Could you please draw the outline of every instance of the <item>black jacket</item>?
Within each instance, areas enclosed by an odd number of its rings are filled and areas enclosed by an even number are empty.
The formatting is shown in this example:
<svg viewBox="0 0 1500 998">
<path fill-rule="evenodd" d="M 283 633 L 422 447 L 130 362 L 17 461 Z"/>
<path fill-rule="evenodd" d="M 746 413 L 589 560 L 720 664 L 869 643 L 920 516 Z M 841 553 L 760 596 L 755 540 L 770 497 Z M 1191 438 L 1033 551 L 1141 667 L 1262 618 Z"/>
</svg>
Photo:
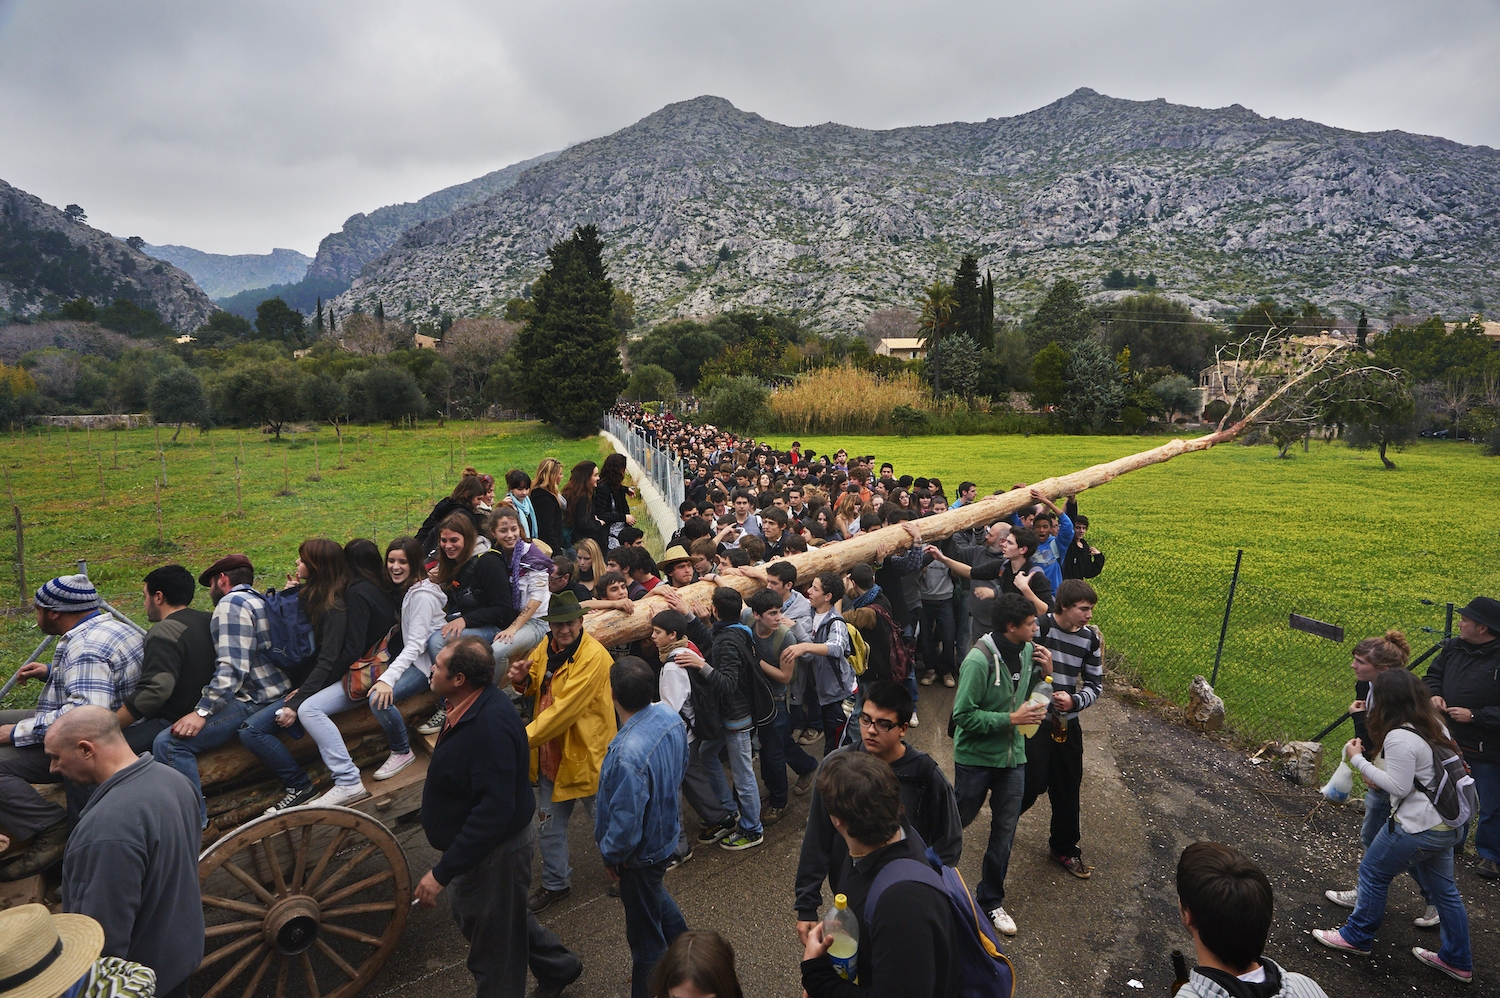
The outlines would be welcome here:
<svg viewBox="0 0 1500 998">
<path fill-rule="evenodd" d="M 299 685 L 296 695 L 286 704 L 296 710 L 311 695 L 341 681 L 351 665 L 358 660 L 393 627 L 396 621 L 396 607 L 392 597 L 367 579 L 361 577 L 347 587 L 344 596 L 344 608 L 327 611 L 317 634 L 318 653 L 315 665 Z"/>
<path fill-rule="evenodd" d="M 1064 554 L 1062 565 L 1063 579 L 1088 579 L 1096 577 L 1101 573 L 1104 566 L 1105 556 L 1102 552 L 1096 555 L 1091 555 L 1087 541 L 1076 537 Z"/>
<path fill-rule="evenodd" d="M 612 487 L 602 482 L 593 495 L 593 514 L 605 527 L 606 534 L 610 525 L 624 522 L 629 510 L 628 493 L 623 485 Z"/>
<path fill-rule="evenodd" d="M 492 549 L 471 558 L 459 571 L 455 579 L 447 588 L 448 601 L 446 611 L 449 616 L 462 615 L 468 628 L 487 627 L 506 628 L 514 621 L 518 613 L 513 604 L 509 570 L 501 553 Z"/>
<path fill-rule="evenodd" d="M 595 515 L 594 505 L 601 490 L 595 490 L 593 499 L 588 501 L 581 496 L 574 500 L 565 511 L 565 520 L 571 530 L 573 545 L 584 539 L 594 539 L 600 546 L 602 552 L 607 550 L 608 534 L 606 525 Z M 602 566 L 595 566 L 595 575 L 602 574 Z"/>
<path fill-rule="evenodd" d="M 930 843 L 945 865 L 957 866 L 962 853 L 963 829 L 953 788 L 935 759 L 908 744 L 906 754 L 891 767 L 898 779 L 905 816 L 925 842 Z M 841 878 L 847 856 L 847 843 L 834 829 L 815 784 L 811 797 L 795 882 L 795 905 L 798 920 L 815 920 L 822 900 L 821 886 L 826 876 L 832 893 L 844 893 Z M 862 739 L 840 748 L 834 752 L 865 752 Z"/>
<path fill-rule="evenodd" d="M 416 537 L 423 551 L 429 554 L 438 547 L 438 527 L 451 513 L 460 512 L 466 514 L 474 524 L 476 534 L 480 533 L 480 516 L 469 506 L 454 500 L 450 497 L 445 497 L 437 502 L 418 531 Z"/>
<path fill-rule="evenodd" d="M 442 885 L 477 866 L 490 852 L 525 829 L 533 817 L 535 803 L 529 779 L 530 756 L 525 728 L 518 714 L 494 686 L 487 686 L 454 726 L 443 732 L 433 750 L 423 791 L 420 819 L 430 845 L 444 854 L 432 870 L 435 879 Z"/>
<path fill-rule="evenodd" d="M 559 498 L 547 490 L 538 488 L 530 493 L 533 511 L 536 519 L 538 539 L 547 544 L 555 554 L 560 554 L 566 547 L 563 534 L 563 512 Z"/>
<path fill-rule="evenodd" d="M 1447 640 L 1426 673 L 1425 682 L 1433 695 L 1442 697 L 1450 707 L 1467 707 L 1474 712 L 1474 720 L 1469 723 L 1459 723 L 1450 717 L 1445 720 L 1452 735 L 1467 757 L 1500 763 L 1500 638 L 1475 646 L 1456 637 Z"/>
<path fill-rule="evenodd" d="M 959 993 L 958 967 L 951 958 L 952 943 L 973 930 L 957 923 L 957 915 L 946 895 L 926 884 L 903 880 L 888 887 L 879 899 L 872 924 L 865 921 L 865 903 L 875 879 L 887 864 L 897 859 L 925 860 L 925 845 L 910 824 L 903 823 L 906 839 L 873 851 L 856 862 L 845 858 L 839 884 L 860 927 L 857 957 L 858 985 L 837 975 L 827 955 L 801 963 L 803 986 L 810 998 L 949 998 Z"/>
<path fill-rule="evenodd" d="M 217 653 L 210 629 L 211 613 L 190 607 L 185 607 L 152 626 L 145 638 L 141 676 L 134 692 L 123 704 L 137 718 L 159 718 L 174 722 L 194 710 L 204 687 L 214 675 Z"/>
<path fill-rule="evenodd" d="M 723 719 L 729 721 L 749 717 L 751 710 L 747 680 L 753 676 L 751 670 L 759 671 L 759 657 L 747 628 L 736 623 L 715 622 L 712 632 L 711 651 L 706 658 L 710 668 L 702 670 L 704 679 L 720 692 Z"/>
</svg>

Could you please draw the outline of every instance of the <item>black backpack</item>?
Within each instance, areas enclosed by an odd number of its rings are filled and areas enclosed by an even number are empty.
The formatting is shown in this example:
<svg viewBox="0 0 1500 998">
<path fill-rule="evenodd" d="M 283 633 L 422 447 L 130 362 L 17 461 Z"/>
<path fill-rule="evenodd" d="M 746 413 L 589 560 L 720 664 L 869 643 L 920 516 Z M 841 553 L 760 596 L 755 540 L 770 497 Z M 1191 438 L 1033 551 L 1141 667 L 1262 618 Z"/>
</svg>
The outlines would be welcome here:
<svg viewBox="0 0 1500 998">
<path fill-rule="evenodd" d="M 743 631 L 748 649 L 748 665 L 740 677 L 741 692 L 745 695 L 750 707 L 753 726 L 761 726 L 769 723 L 774 719 L 776 707 L 768 678 L 759 666 L 759 655 L 755 645 L 753 633 L 747 625 L 736 623 L 729 626 Z"/>
</svg>

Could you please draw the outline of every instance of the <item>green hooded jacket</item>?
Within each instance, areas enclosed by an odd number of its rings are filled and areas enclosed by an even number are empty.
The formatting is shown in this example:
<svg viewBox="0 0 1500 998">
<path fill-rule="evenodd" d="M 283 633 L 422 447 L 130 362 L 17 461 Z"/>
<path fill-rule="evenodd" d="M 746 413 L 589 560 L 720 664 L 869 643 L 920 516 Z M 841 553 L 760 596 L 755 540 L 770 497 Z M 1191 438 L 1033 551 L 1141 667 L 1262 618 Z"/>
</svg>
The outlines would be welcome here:
<svg viewBox="0 0 1500 998">
<path fill-rule="evenodd" d="M 974 645 L 961 664 L 953 709 L 954 725 L 954 759 L 958 764 L 996 768 L 1012 768 L 1025 764 L 1025 739 L 1010 720 L 1010 715 L 1024 703 L 1041 677 L 1032 672 L 1033 645 L 1029 641 L 1020 649 L 1021 669 L 1018 680 L 1003 659 L 990 634 L 986 634 Z"/>
</svg>

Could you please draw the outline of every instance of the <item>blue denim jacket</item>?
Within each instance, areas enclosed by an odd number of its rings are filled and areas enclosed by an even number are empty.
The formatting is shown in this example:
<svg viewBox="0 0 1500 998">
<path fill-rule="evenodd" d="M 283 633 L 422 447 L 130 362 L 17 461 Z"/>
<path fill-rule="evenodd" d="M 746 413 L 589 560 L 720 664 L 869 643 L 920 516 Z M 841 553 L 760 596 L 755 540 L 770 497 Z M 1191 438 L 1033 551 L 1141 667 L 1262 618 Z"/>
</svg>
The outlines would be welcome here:
<svg viewBox="0 0 1500 998">
<path fill-rule="evenodd" d="M 606 865 L 644 866 L 663 862 L 675 852 L 680 829 L 679 793 L 689 758 L 685 727 L 679 715 L 660 703 L 654 703 L 632 716 L 619 730 L 609 746 L 601 768 L 595 820 L 595 838 Z"/>
</svg>

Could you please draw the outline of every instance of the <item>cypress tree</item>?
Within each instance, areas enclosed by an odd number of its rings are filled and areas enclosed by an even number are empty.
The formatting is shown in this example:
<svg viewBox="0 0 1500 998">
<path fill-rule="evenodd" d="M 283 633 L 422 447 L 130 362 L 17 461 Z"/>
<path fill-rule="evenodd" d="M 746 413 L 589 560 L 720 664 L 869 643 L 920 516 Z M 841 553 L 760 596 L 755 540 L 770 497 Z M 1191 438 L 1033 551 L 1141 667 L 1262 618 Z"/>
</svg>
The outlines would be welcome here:
<svg viewBox="0 0 1500 998">
<path fill-rule="evenodd" d="M 1356 333 L 1357 337 L 1357 345 L 1362 349 L 1367 346 L 1368 326 L 1368 320 L 1365 312 L 1362 308 L 1358 320 Z"/>
<path fill-rule="evenodd" d="M 978 341 L 982 338 L 981 321 L 980 290 L 977 259 L 973 254 L 964 254 L 955 272 L 952 287 L 953 310 L 952 315 L 952 333 L 965 334 Z"/>
<path fill-rule="evenodd" d="M 597 227 L 592 225 L 577 227 L 571 237 L 550 247 L 548 268 L 533 285 L 534 316 L 520 332 L 514 346 L 520 393 L 530 409 L 568 434 L 581 437 L 597 432 L 599 418 L 613 403 L 626 384 L 612 321 L 614 298 L 612 283 L 605 272 Z"/>
<path fill-rule="evenodd" d="M 324 316 L 323 305 L 320 295 L 317 299 L 315 326 L 315 333 L 322 336 L 324 329 Z"/>
<path fill-rule="evenodd" d="M 979 329 L 976 341 L 981 350 L 991 350 L 994 346 L 994 313 L 995 309 L 993 277 L 987 269 L 980 290 L 979 319 Z"/>
</svg>

